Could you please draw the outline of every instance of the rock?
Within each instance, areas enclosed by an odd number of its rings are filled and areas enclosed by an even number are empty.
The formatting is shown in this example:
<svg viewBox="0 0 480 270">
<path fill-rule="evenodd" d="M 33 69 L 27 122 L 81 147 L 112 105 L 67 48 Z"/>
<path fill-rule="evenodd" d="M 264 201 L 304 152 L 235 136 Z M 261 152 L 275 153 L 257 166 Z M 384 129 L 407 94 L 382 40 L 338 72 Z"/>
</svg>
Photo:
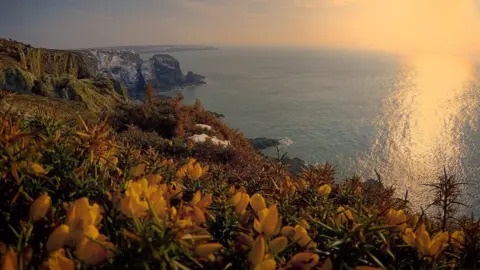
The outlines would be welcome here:
<svg viewBox="0 0 480 270">
<path fill-rule="evenodd" d="M 0 88 L 19 93 L 23 93 L 34 94 L 83 102 L 85 106 L 93 110 L 111 110 L 126 97 L 126 92 L 120 83 L 101 75 L 92 74 L 81 52 L 75 51 L 68 51 L 37 48 L 15 41 L 0 39 Z"/>
<path fill-rule="evenodd" d="M 139 70 L 142 63 L 143 62 L 139 55 L 132 51 L 110 50 L 83 50 L 79 51 L 82 55 L 85 62 L 86 62 L 90 72 L 97 75 L 99 74 L 113 79 L 124 84 L 127 89 L 135 89 L 138 77 Z"/>
<path fill-rule="evenodd" d="M 190 137 L 188 139 L 196 143 L 203 143 L 209 140 L 213 144 L 217 146 L 219 146 L 226 147 L 230 145 L 230 142 L 225 140 L 221 140 L 214 136 L 212 137 L 206 134 L 202 133 L 203 134 L 197 134 Z"/>
<path fill-rule="evenodd" d="M 305 161 L 297 157 L 292 158 L 286 157 L 285 156 L 282 162 L 283 165 L 287 166 L 288 170 L 293 174 L 298 174 L 302 172 L 302 170 L 308 168 L 308 166 Z M 279 162 L 277 158 L 271 157 L 266 157 L 269 159 L 273 161 L 273 162 Z"/>
<path fill-rule="evenodd" d="M 35 76 L 40 76 L 43 74 L 48 74 L 57 76 L 65 74 L 69 74 L 81 79 L 84 78 L 88 78 L 92 76 L 81 54 L 77 52 L 39 48 L 35 48 L 19 42 L 4 39 L 0 39 L 0 70 L 2 70 L 9 67 L 14 68 L 18 67 L 29 72 Z"/>
<path fill-rule="evenodd" d="M 217 118 L 222 118 L 226 116 L 223 114 L 211 111 L 206 111 L 213 115 Z"/>
<path fill-rule="evenodd" d="M 195 127 L 202 129 L 208 130 L 211 131 L 212 129 L 213 128 L 209 125 L 201 124 L 195 124 Z"/>
<path fill-rule="evenodd" d="M 189 71 L 185 77 L 185 84 L 190 85 L 206 84 L 206 82 L 204 80 L 207 78 L 206 77 L 196 74 L 190 71 Z"/>
<path fill-rule="evenodd" d="M 260 137 L 258 138 L 248 139 L 252 145 L 254 149 L 258 151 L 263 150 L 268 148 L 273 147 L 280 145 L 280 140 L 278 139 L 268 138 L 264 137 Z"/>
</svg>

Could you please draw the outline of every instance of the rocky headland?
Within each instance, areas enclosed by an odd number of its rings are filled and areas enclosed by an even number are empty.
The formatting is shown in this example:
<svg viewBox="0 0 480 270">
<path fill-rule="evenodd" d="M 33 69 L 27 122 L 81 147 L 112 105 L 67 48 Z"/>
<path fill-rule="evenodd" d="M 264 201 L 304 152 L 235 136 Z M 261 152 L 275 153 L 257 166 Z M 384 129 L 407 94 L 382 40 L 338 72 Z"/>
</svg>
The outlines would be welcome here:
<svg viewBox="0 0 480 270">
<path fill-rule="evenodd" d="M 81 101 L 88 107 L 97 110 L 110 108 L 114 105 L 131 97 L 142 97 L 146 84 L 150 84 L 156 89 L 165 91 L 184 86 L 204 84 L 204 77 L 192 72 L 183 75 L 179 61 L 167 54 L 159 54 L 146 61 L 142 60 L 139 55 L 132 51 L 108 50 L 62 50 L 38 48 L 17 41 L 6 39 L 0 39 L 0 89 L 21 93 L 30 93 L 50 97 L 70 100 Z"/>
</svg>

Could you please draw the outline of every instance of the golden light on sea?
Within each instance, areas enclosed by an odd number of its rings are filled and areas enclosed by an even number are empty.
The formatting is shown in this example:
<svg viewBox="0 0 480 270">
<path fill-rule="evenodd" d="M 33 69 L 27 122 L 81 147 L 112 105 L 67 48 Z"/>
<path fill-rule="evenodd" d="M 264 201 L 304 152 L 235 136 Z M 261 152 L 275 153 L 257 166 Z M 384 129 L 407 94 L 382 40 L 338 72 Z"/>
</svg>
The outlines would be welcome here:
<svg viewBox="0 0 480 270">
<path fill-rule="evenodd" d="M 434 182 L 442 173 L 445 166 L 450 173 L 461 174 L 463 169 L 461 162 L 462 156 L 466 151 L 462 136 L 466 127 L 474 128 L 478 102 L 478 98 L 472 96 L 473 91 L 471 86 L 474 79 L 474 66 L 467 60 L 456 56 L 435 54 L 416 56 L 407 58 L 399 72 L 397 81 L 389 96 L 384 100 L 382 117 L 377 122 L 378 131 L 376 139 L 373 145 L 371 155 L 375 160 L 367 166 L 373 166 L 384 176 L 384 180 L 389 184 L 394 184 L 399 194 L 404 194 L 408 189 L 409 199 L 415 207 L 425 205 L 429 199 L 427 188 L 422 184 Z"/>
</svg>

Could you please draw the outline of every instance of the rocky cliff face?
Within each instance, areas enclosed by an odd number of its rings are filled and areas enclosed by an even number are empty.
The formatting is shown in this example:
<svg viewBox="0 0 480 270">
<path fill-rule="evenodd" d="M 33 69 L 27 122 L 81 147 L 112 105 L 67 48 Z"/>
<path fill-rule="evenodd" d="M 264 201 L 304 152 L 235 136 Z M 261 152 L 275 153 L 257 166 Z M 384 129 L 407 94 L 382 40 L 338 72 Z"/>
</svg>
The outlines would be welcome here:
<svg viewBox="0 0 480 270">
<path fill-rule="evenodd" d="M 185 76 L 181 69 L 179 61 L 170 55 L 164 54 L 159 54 L 155 55 L 146 61 L 142 60 L 139 55 L 131 51 L 99 50 L 91 50 L 87 51 L 83 51 L 83 56 L 86 62 L 89 62 L 88 67 L 91 72 L 99 73 L 119 81 L 125 85 L 133 97 L 136 92 L 143 92 L 147 83 L 156 89 L 165 91 L 177 87 L 181 87 L 187 85 L 193 85 L 204 84 L 205 77 L 196 74 L 190 71 Z"/>
<path fill-rule="evenodd" d="M 169 90 L 173 88 L 204 83 L 205 77 L 190 72 L 185 76 L 180 67 L 180 63 L 170 55 L 162 54 L 156 55 L 146 61 L 142 61 L 139 55 L 132 51 L 106 50 L 79 50 L 71 51 L 36 48 L 26 44 L 10 40 L 0 39 L 0 89 L 4 89 L 24 93 L 32 93 L 47 96 L 75 100 L 83 100 L 90 104 L 100 104 L 101 102 L 86 101 L 91 97 L 98 99 L 96 93 L 109 93 L 114 100 L 129 96 L 136 97 L 138 93 L 143 93 L 147 83 L 159 90 Z"/>
<path fill-rule="evenodd" d="M 0 39 L 0 89 L 23 93 L 32 93 L 50 97 L 81 101 L 86 106 L 94 110 L 109 109 L 126 97 L 126 89 L 118 82 L 112 79 L 92 73 L 84 60 L 84 56 L 81 52 L 56 50 L 37 48 L 18 42 L 10 40 Z"/>
<path fill-rule="evenodd" d="M 47 74 L 56 76 L 66 74 L 74 76 L 81 79 L 86 78 L 90 78 L 91 74 L 88 69 L 86 64 L 82 59 L 84 58 L 80 53 L 67 51 L 37 48 L 18 42 L 4 39 L 0 39 L 0 69 L 11 68 L 15 68 L 19 67 L 29 72 L 35 76 L 39 76 L 43 74 Z"/>
</svg>

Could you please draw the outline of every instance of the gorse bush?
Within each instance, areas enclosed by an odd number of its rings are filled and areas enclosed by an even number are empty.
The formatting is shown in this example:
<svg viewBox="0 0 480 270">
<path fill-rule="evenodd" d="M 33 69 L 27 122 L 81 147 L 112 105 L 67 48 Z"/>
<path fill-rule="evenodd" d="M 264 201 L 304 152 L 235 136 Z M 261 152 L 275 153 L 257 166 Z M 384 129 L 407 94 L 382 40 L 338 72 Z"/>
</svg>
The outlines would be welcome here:
<svg viewBox="0 0 480 270">
<path fill-rule="evenodd" d="M 403 269 L 476 269 L 478 260 L 479 222 L 471 219 L 453 222 L 452 208 L 438 221 L 422 213 L 415 214 L 408 206 L 407 198 L 394 199 L 392 189 L 380 183 L 367 185 L 355 177 L 336 184 L 334 167 L 328 165 L 311 167 L 296 177 L 256 153 L 239 133 L 229 129 L 199 105 L 185 106 L 174 100 L 154 100 L 145 105 L 133 105 L 103 121 L 86 123 L 80 116 L 75 123 L 63 120 L 57 114 L 39 110 L 29 117 L 17 118 L 7 112 L 0 115 L 0 218 L 0 251 L 2 255 L 2 269 L 73 269 L 84 268 L 107 269 Z M 195 144 L 188 140 L 198 123 L 209 125 L 218 137 L 230 141 L 231 145 L 225 148 L 211 143 Z M 450 188 L 457 186 L 448 178 Z M 451 189 L 449 194 L 458 194 Z"/>
</svg>

